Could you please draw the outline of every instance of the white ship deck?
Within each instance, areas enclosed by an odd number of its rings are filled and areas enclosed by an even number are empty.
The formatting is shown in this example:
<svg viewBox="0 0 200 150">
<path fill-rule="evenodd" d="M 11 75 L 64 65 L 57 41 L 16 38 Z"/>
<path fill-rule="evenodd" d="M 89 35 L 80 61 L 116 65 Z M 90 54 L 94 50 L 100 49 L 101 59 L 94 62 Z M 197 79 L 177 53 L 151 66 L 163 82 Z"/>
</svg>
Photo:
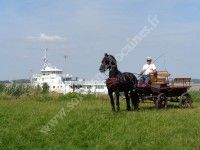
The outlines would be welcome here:
<svg viewBox="0 0 200 150">
<path fill-rule="evenodd" d="M 92 80 L 84 81 L 84 80 L 77 77 L 73 77 L 73 76 L 68 74 L 64 74 L 62 70 L 56 67 L 49 64 L 48 61 L 46 52 L 45 50 L 45 55 L 43 59 L 44 63 L 43 67 L 40 72 L 39 74 L 34 74 L 32 77 L 31 82 L 33 86 L 41 86 L 41 88 L 44 83 L 47 83 L 49 86 L 50 91 L 52 91 L 65 94 L 71 92 L 78 92 L 86 94 L 88 93 L 92 93 L 107 94 L 107 89 L 106 85 L 104 81 L 96 81 Z"/>
</svg>

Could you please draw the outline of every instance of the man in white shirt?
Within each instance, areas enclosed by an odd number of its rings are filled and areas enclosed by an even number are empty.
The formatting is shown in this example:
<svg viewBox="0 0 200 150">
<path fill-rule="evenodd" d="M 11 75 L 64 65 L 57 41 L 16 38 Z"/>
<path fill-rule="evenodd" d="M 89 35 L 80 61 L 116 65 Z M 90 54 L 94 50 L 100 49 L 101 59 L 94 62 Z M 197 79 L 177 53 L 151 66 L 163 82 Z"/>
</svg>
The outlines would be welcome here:
<svg viewBox="0 0 200 150">
<path fill-rule="evenodd" d="M 152 73 L 156 73 L 157 72 L 156 67 L 152 62 L 152 58 L 151 57 L 147 57 L 147 62 L 143 67 L 141 73 L 140 81 L 142 81 L 144 83 L 148 84 L 150 80 L 150 74 Z"/>
</svg>

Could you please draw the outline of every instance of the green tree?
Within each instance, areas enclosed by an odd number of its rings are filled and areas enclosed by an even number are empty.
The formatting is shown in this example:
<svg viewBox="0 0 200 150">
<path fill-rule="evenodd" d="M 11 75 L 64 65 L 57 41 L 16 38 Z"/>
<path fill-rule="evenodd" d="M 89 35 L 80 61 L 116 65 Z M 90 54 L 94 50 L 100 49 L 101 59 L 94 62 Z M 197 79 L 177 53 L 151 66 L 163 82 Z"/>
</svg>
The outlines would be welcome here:
<svg viewBox="0 0 200 150">
<path fill-rule="evenodd" d="M 42 89 L 42 93 L 45 94 L 49 93 L 49 85 L 47 83 L 43 83 Z"/>
<path fill-rule="evenodd" d="M 2 83 L 0 83 L 0 93 L 2 93 L 6 91 L 6 85 Z"/>
</svg>

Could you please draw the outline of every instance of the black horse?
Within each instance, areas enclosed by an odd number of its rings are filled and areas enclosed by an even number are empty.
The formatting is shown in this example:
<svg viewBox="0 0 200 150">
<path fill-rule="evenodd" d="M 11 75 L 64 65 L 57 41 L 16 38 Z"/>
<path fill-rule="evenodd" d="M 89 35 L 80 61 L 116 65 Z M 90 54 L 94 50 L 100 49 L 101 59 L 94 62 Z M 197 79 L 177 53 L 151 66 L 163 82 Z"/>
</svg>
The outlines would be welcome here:
<svg viewBox="0 0 200 150">
<path fill-rule="evenodd" d="M 132 104 L 134 107 L 134 109 L 138 109 L 139 99 L 137 95 L 134 91 L 138 83 L 136 76 L 133 74 L 128 72 L 122 73 L 118 70 L 117 63 L 116 59 L 111 55 L 108 55 L 107 52 L 102 60 L 101 65 L 99 69 L 101 73 L 105 73 L 105 71 L 109 70 L 109 77 L 106 81 L 107 89 L 108 87 L 108 92 L 110 99 L 111 104 L 112 106 L 112 110 L 115 111 L 115 104 L 113 94 L 113 92 L 115 92 L 116 100 L 117 111 L 121 110 L 120 109 L 120 105 L 119 100 L 120 92 L 124 92 L 126 100 L 127 107 L 127 111 L 129 111 L 131 110 L 130 101 L 130 97 L 131 99 Z"/>
</svg>

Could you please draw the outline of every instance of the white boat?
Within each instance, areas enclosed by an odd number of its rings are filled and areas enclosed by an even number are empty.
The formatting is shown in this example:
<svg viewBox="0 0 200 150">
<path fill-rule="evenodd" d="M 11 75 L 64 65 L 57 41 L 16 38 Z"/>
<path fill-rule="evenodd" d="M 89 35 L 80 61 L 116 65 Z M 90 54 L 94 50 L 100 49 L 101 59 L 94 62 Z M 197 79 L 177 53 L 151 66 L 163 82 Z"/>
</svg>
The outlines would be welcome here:
<svg viewBox="0 0 200 150">
<path fill-rule="evenodd" d="M 64 74 L 63 70 L 60 69 L 48 63 L 47 54 L 47 50 L 45 50 L 45 55 L 43 59 L 44 63 L 43 67 L 40 72 L 40 74 L 34 74 L 31 79 L 31 84 L 35 87 L 39 86 L 42 87 L 44 83 L 47 83 L 50 91 L 55 92 L 66 94 L 72 92 L 76 92 L 84 94 L 92 93 L 97 94 L 107 94 L 107 88 L 105 82 L 106 81 L 96 81 L 92 80 L 88 81 L 85 80 L 77 77 L 75 77 L 69 74 Z"/>
</svg>

